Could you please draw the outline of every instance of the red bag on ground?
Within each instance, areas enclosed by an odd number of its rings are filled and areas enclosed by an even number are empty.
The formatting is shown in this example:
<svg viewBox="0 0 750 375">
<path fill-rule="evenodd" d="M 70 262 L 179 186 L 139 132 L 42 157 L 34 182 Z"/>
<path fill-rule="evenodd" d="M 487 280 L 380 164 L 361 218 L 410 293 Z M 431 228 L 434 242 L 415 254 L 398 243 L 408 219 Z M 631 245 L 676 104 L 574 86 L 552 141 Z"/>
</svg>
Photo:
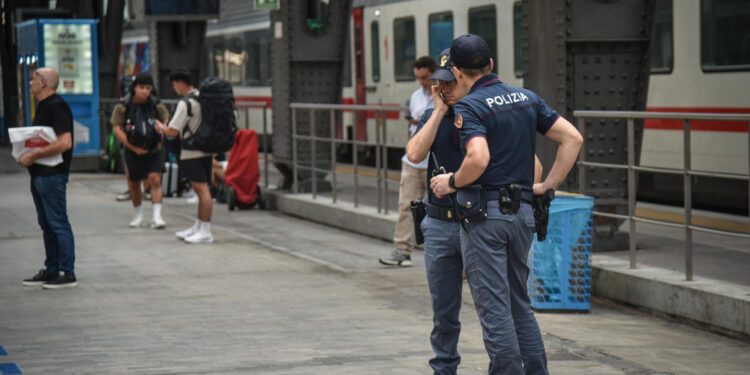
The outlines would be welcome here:
<svg viewBox="0 0 750 375">
<path fill-rule="evenodd" d="M 236 191 L 236 198 L 238 203 L 245 205 L 253 204 L 258 198 L 258 185 L 260 178 L 258 159 L 258 137 L 256 131 L 251 129 L 243 129 L 236 132 L 234 144 L 231 150 L 225 173 L 225 184 L 227 187 L 232 186 Z"/>
</svg>

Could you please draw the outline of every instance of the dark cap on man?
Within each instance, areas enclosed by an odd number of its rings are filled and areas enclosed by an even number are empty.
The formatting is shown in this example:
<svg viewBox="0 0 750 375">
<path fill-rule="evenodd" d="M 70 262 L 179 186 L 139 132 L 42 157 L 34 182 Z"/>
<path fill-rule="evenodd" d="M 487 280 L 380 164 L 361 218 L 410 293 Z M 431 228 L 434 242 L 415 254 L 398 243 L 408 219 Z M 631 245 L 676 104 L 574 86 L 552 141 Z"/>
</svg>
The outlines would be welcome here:
<svg viewBox="0 0 750 375">
<path fill-rule="evenodd" d="M 450 52 L 454 65 L 459 68 L 478 69 L 486 66 L 490 64 L 490 50 L 485 40 L 474 34 L 464 34 L 453 40 Z"/>
<path fill-rule="evenodd" d="M 454 81 L 455 77 L 450 69 L 453 65 L 450 54 L 450 49 L 444 49 L 440 54 L 438 60 L 438 67 L 430 78 L 430 79 L 434 80 L 447 81 Z"/>
</svg>

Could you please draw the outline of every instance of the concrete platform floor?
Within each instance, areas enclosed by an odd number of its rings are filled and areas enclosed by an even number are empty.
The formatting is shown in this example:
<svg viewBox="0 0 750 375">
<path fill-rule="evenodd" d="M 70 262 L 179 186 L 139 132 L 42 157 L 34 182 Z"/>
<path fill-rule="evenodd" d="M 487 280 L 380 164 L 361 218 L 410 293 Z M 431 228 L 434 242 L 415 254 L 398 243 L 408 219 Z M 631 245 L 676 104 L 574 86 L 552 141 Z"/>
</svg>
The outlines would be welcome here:
<svg viewBox="0 0 750 375">
<path fill-rule="evenodd" d="M 186 245 L 172 235 L 192 223 L 196 207 L 182 198 L 165 199 L 164 217 L 169 226 L 165 231 L 126 228 L 133 211 L 128 202 L 116 202 L 113 196 L 124 188 L 123 175 L 73 174 L 68 189 L 69 212 L 76 236 L 78 288 L 54 291 L 20 286 L 20 280 L 35 273 L 43 263 L 43 246 L 25 173 L 0 174 L 0 344 L 9 354 L 0 358 L 0 363 L 15 363 L 25 374 L 58 373 L 83 374 L 429 374 L 431 312 L 421 252 L 416 252 L 414 268 L 390 269 L 379 265 L 376 258 L 390 252 L 390 243 L 286 216 L 277 212 L 252 210 L 229 212 L 224 205 L 216 205 L 212 228 L 217 242 L 209 245 Z M 552 374 L 746 374 L 750 366 L 750 344 L 657 318 L 598 299 L 588 314 L 538 313 Z M 469 292 L 466 288 L 462 314 L 463 330 L 458 349 L 462 355 L 461 374 L 486 374 L 487 358 Z M 152 208 L 146 203 L 145 212 L 148 218 Z"/>
</svg>

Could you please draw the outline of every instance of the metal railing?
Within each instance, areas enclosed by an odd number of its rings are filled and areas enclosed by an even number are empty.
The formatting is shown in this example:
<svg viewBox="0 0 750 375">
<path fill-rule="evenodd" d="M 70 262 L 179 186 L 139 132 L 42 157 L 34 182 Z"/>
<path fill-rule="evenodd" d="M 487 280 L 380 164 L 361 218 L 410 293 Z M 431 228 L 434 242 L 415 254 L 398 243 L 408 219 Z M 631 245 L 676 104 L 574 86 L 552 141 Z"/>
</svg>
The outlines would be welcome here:
<svg viewBox="0 0 750 375">
<path fill-rule="evenodd" d="M 353 184 L 353 204 L 355 208 L 359 206 L 359 168 L 358 151 L 360 147 L 375 146 L 375 159 L 377 212 L 388 214 L 388 184 L 387 180 L 388 166 L 388 149 L 400 147 L 405 145 L 388 145 L 386 141 L 387 137 L 387 121 L 386 112 L 403 111 L 408 108 L 403 107 L 376 105 L 350 105 L 306 103 L 291 103 L 290 108 L 292 112 L 292 147 L 293 191 L 296 195 L 299 191 L 298 180 L 298 170 L 308 170 L 314 175 L 318 173 L 331 173 L 332 195 L 332 202 L 337 203 L 336 150 L 336 145 L 348 145 L 352 146 Z M 344 139 L 337 139 L 336 134 L 337 127 L 336 112 L 343 114 L 344 111 L 351 111 L 356 123 L 359 113 L 373 111 L 375 115 L 375 143 L 359 141 L 357 125 L 352 126 L 352 140 Z M 330 143 L 330 170 L 317 168 L 316 142 L 325 142 Z M 315 114 L 320 111 L 328 111 L 330 118 L 330 137 L 316 137 L 316 121 Z M 311 161 L 310 166 L 299 165 L 298 144 L 299 140 L 310 141 L 311 145 Z M 298 134 L 297 114 L 299 110 L 309 110 L 310 135 L 302 135 Z M 312 197 L 317 199 L 317 179 L 312 177 Z"/>
<path fill-rule="evenodd" d="M 584 118 L 625 118 L 627 122 L 627 165 L 591 162 L 586 161 L 585 147 L 580 148 L 578 166 L 579 192 L 585 193 L 586 183 L 586 167 L 625 169 L 628 173 L 628 215 L 623 215 L 594 211 L 595 216 L 626 220 L 629 224 L 629 256 L 630 268 L 636 268 L 636 234 L 635 223 L 639 222 L 685 229 L 685 273 L 687 282 L 693 280 L 693 262 L 692 231 L 698 231 L 745 238 L 750 239 L 750 235 L 724 231 L 698 226 L 692 224 L 692 176 L 714 177 L 749 181 L 748 196 L 750 203 L 750 169 L 748 175 L 710 172 L 693 170 L 691 166 L 691 143 L 690 124 L 691 120 L 713 120 L 747 122 L 750 130 L 750 114 L 714 114 L 692 113 L 642 112 L 618 111 L 573 111 L 578 127 L 584 139 L 584 146 L 587 138 Z M 669 168 L 644 167 L 635 165 L 635 119 L 674 119 L 683 121 L 684 167 L 680 169 Z M 636 195 L 635 172 L 647 172 L 683 175 L 684 214 L 685 218 L 683 224 L 635 216 L 635 203 Z M 748 148 L 750 156 L 750 131 L 748 139 Z M 749 207 L 748 228 L 750 228 L 750 207 Z"/>
</svg>

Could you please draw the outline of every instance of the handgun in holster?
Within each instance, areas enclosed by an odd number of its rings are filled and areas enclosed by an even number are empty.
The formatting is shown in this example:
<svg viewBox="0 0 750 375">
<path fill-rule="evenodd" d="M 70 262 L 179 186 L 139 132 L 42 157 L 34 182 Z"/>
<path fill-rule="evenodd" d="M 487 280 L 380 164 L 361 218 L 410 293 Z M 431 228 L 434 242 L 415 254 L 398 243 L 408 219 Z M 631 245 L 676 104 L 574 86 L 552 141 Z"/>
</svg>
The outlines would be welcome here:
<svg viewBox="0 0 750 375">
<path fill-rule="evenodd" d="M 423 233 L 421 229 L 421 224 L 423 220 L 426 215 L 426 210 L 424 201 L 420 200 L 413 200 L 410 204 L 411 213 L 413 218 L 415 234 L 415 239 L 417 244 L 424 244 L 424 237 Z"/>
<path fill-rule="evenodd" d="M 537 241 L 544 241 L 546 238 L 549 219 L 549 210 L 551 201 L 555 199 L 555 192 L 553 189 L 549 189 L 542 195 L 535 195 L 533 199 L 533 207 L 535 223 L 535 231 L 537 234 Z"/>
<path fill-rule="evenodd" d="M 511 214 L 516 214 L 520 208 L 521 201 L 522 197 L 523 186 L 519 184 L 510 184 L 506 187 L 500 188 L 499 205 L 501 213 L 508 215 Z"/>
</svg>

